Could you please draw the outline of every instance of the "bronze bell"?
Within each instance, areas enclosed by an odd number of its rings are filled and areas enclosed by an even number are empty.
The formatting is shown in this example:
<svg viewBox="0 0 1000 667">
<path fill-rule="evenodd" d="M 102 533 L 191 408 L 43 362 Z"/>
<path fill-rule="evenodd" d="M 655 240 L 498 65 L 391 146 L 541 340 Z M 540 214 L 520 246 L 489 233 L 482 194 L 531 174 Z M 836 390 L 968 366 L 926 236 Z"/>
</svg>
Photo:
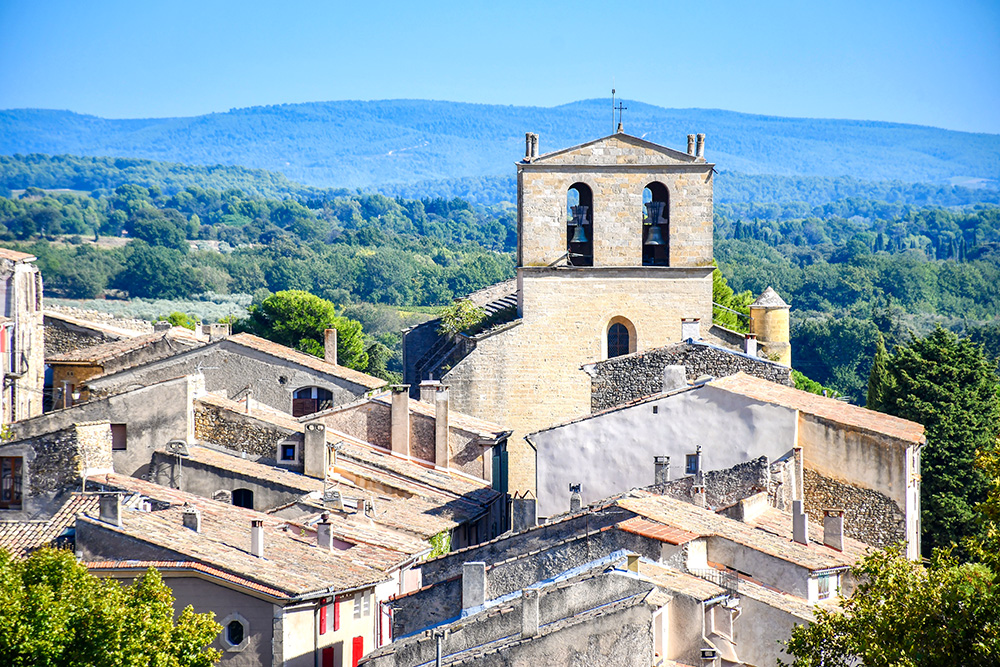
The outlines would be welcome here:
<svg viewBox="0 0 1000 667">
<path fill-rule="evenodd" d="M 588 239 L 586 235 L 582 224 L 574 224 L 574 232 L 572 237 L 570 243 L 578 244 L 587 243 Z"/>
<path fill-rule="evenodd" d="M 662 225 L 655 224 L 650 226 L 649 232 L 643 245 L 652 246 L 661 246 L 666 245 L 662 235 Z"/>
<path fill-rule="evenodd" d="M 665 202 L 656 201 L 652 201 L 645 204 L 647 211 L 647 215 L 646 224 L 655 225 L 659 224 L 665 204 Z"/>
<path fill-rule="evenodd" d="M 587 212 L 589 207 L 584 205 L 571 206 L 572 214 L 572 224 L 579 225 L 587 224 Z"/>
</svg>

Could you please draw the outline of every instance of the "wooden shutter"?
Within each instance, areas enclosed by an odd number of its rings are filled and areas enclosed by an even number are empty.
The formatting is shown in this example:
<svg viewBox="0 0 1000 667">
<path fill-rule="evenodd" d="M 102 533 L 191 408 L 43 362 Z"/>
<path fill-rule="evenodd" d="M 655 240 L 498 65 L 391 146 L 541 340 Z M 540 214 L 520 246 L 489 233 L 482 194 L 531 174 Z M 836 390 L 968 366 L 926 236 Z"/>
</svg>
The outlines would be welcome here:
<svg viewBox="0 0 1000 667">
<path fill-rule="evenodd" d="M 327 630 L 327 604 L 320 605 L 319 614 L 319 634 L 321 635 L 326 634 Z"/>
<path fill-rule="evenodd" d="M 357 667 L 358 664 L 363 655 L 363 636 L 358 636 L 353 638 L 352 647 L 352 667 Z"/>
</svg>

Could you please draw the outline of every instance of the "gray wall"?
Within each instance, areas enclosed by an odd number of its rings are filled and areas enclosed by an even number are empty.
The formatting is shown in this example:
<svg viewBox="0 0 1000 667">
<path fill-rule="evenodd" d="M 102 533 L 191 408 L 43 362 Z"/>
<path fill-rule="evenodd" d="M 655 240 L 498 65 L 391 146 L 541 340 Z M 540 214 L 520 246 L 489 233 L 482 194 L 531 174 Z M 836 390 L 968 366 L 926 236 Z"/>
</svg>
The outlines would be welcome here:
<svg viewBox="0 0 1000 667">
<path fill-rule="evenodd" d="M 683 476 L 685 455 L 695 453 L 697 445 L 703 446 L 703 470 L 720 470 L 764 455 L 773 461 L 791 449 L 795 440 L 795 410 L 762 403 L 708 386 L 700 386 L 684 392 L 598 415 L 531 435 L 537 450 L 538 514 L 549 516 L 569 510 L 569 483 L 582 483 L 582 497 L 585 504 L 634 488 L 652 485 L 654 481 L 653 456 L 671 456 L 672 478 Z"/>
<path fill-rule="evenodd" d="M 191 440 L 194 435 L 193 419 L 191 405 L 198 381 L 196 377 L 183 377 L 101 399 L 97 399 L 65 409 L 57 410 L 13 425 L 18 438 L 33 437 L 65 428 L 76 423 L 107 420 L 113 424 L 123 423 L 127 425 L 127 450 L 112 451 L 114 471 L 133 476 L 140 476 L 147 473 L 153 451 L 172 439 Z"/>
<path fill-rule="evenodd" d="M 182 354 L 142 366 L 88 381 L 88 386 L 92 392 L 103 394 L 119 392 L 135 386 L 141 386 L 166 379 L 201 372 L 205 377 L 206 389 L 211 392 L 224 392 L 229 396 L 234 396 L 248 385 L 252 385 L 252 399 L 280 410 L 291 413 L 293 393 L 300 388 L 314 386 L 325 388 L 332 392 L 334 405 L 351 402 L 365 394 L 369 388 L 347 381 L 330 373 L 325 373 L 239 345 L 229 340 L 224 340 Z"/>
</svg>

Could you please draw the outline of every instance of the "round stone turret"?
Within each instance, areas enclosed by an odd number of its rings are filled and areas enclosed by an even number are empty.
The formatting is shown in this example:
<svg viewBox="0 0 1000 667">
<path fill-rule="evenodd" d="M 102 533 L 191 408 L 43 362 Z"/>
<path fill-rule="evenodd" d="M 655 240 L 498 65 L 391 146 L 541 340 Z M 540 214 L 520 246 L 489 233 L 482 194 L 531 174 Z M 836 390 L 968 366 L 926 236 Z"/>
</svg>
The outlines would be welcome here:
<svg viewBox="0 0 1000 667">
<path fill-rule="evenodd" d="M 768 357 L 786 366 L 791 366 L 790 326 L 790 306 L 769 286 L 750 306 L 750 332 L 756 335 L 760 346 Z"/>
</svg>

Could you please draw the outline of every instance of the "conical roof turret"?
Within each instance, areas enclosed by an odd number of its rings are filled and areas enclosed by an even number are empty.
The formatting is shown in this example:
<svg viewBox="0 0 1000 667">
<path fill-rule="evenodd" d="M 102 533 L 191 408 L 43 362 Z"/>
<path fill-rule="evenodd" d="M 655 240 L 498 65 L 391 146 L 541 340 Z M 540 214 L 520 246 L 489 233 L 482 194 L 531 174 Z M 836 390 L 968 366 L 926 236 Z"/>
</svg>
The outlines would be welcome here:
<svg viewBox="0 0 1000 667">
<path fill-rule="evenodd" d="M 776 308 L 791 308 L 777 293 L 773 288 L 769 286 L 760 295 L 751 305 L 751 307 Z"/>
</svg>

